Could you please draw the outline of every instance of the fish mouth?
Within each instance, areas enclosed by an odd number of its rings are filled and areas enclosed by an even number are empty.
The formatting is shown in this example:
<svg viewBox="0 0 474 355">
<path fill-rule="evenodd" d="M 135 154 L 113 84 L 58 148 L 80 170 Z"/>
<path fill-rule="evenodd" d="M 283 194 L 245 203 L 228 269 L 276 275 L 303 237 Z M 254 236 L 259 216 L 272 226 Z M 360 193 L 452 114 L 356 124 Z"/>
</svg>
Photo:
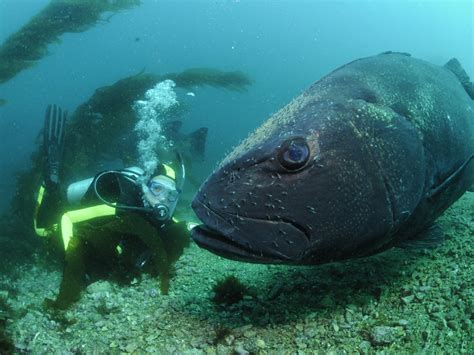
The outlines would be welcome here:
<svg viewBox="0 0 474 355">
<path fill-rule="evenodd" d="M 193 228 L 191 234 L 192 239 L 202 248 L 222 257 L 239 261 L 254 263 L 291 264 L 298 263 L 299 256 L 295 255 L 287 255 L 276 248 L 269 247 L 265 248 L 253 247 L 249 240 L 243 237 L 239 228 L 226 221 L 223 215 L 212 209 L 198 199 L 194 199 L 192 206 L 198 216 L 204 223 Z M 291 223 L 279 221 L 279 222 L 250 218 L 243 218 L 250 223 L 263 225 L 269 223 L 285 225 L 289 229 L 294 229 Z M 302 238 L 298 234 L 297 239 L 307 242 L 306 235 Z"/>
<path fill-rule="evenodd" d="M 259 254 L 252 252 L 243 246 L 231 241 L 223 235 L 205 225 L 200 225 L 192 229 L 192 238 L 200 247 L 222 257 L 235 260 L 249 262 L 271 262 L 271 257 L 265 257 L 263 253 Z"/>
</svg>

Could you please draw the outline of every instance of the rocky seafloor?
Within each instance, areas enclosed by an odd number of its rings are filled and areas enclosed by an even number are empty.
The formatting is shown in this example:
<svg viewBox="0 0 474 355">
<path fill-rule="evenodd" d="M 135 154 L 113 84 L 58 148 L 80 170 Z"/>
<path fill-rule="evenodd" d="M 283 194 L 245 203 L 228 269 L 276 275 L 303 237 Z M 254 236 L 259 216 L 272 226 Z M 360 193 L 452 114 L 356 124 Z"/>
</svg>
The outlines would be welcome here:
<svg viewBox="0 0 474 355">
<path fill-rule="evenodd" d="M 438 220 L 445 233 L 445 241 L 436 248 L 395 248 L 374 257 L 314 267 L 296 267 L 246 264 L 223 259 L 191 245 L 176 265 L 176 274 L 171 283 L 169 295 L 160 295 L 157 280 L 145 275 L 128 286 L 120 286 L 108 280 L 97 281 L 89 286 L 79 302 L 66 311 L 47 311 L 42 307 L 45 297 L 55 297 L 61 276 L 59 269 L 47 265 L 42 255 L 36 256 L 36 262 L 20 265 L 0 276 L 0 301 L 3 305 L 0 316 L 5 328 L 3 337 L 12 343 L 7 351 L 18 353 L 149 353 L 220 354 L 331 353 L 336 354 L 369 353 L 474 353 L 474 193 L 467 193 Z M 228 306 L 213 303 L 213 286 L 227 275 L 233 275 L 248 287 L 242 301 Z"/>
</svg>

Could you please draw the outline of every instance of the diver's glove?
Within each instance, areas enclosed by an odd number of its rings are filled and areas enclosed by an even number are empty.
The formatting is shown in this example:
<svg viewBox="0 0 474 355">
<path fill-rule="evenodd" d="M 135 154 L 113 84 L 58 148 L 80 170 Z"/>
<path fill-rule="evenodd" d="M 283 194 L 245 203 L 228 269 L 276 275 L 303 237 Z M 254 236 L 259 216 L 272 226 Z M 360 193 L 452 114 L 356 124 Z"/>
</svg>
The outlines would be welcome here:
<svg viewBox="0 0 474 355">
<path fill-rule="evenodd" d="M 44 177 L 46 186 L 57 186 L 59 182 L 59 170 L 63 152 L 64 142 L 65 125 L 67 116 L 67 111 L 63 112 L 61 108 L 55 105 L 48 105 L 45 116 L 44 131 L 44 152 L 46 159 Z"/>
</svg>

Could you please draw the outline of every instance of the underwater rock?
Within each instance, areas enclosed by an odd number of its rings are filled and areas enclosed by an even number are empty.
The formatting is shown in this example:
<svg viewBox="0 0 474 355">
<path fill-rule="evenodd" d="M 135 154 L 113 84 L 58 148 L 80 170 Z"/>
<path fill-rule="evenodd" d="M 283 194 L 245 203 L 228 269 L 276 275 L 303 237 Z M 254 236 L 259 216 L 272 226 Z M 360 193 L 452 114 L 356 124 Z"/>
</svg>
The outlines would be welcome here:
<svg viewBox="0 0 474 355">
<path fill-rule="evenodd" d="M 107 281 L 97 281 L 87 286 L 86 291 L 90 294 L 92 295 L 99 296 L 105 295 L 112 292 L 113 291 L 113 287 L 111 283 Z"/>
<path fill-rule="evenodd" d="M 399 330 L 397 328 L 386 326 L 377 326 L 372 329 L 370 336 L 370 340 L 371 338 L 372 345 L 388 345 L 394 342 L 399 334 Z"/>
<path fill-rule="evenodd" d="M 244 345 L 237 345 L 233 350 L 234 354 L 237 355 L 247 355 L 251 354 L 242 346 Z"/>
</svg>

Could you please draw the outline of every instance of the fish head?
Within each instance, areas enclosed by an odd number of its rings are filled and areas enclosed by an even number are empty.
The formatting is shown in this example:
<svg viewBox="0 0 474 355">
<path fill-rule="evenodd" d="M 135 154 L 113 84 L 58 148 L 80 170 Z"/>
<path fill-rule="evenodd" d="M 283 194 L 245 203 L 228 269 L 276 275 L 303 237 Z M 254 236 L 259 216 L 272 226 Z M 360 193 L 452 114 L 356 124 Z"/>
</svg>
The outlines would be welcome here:
<svg viewBox="0 0 474 355">
<path fill-rule="evenodd" d="M 203 224 L 193 229 L 192 236 L 198 245 L 226 258 L 257 263 L 314 264 L 349 258 L 369 243 L 375 244 L 375 237 L 386 232 L 390 225 L 390 212 L 386 205 L 386 189 L 379 175 L 375 174 L 362 139 L 346 117 L 354 113 L 348 108 L 326 103 L 315 105 L 299 104 L 299 108 L 290 107 L 282 110 L 252 134 L 230 154 L 201 187 L 191 205 Z"/>
</svg>

